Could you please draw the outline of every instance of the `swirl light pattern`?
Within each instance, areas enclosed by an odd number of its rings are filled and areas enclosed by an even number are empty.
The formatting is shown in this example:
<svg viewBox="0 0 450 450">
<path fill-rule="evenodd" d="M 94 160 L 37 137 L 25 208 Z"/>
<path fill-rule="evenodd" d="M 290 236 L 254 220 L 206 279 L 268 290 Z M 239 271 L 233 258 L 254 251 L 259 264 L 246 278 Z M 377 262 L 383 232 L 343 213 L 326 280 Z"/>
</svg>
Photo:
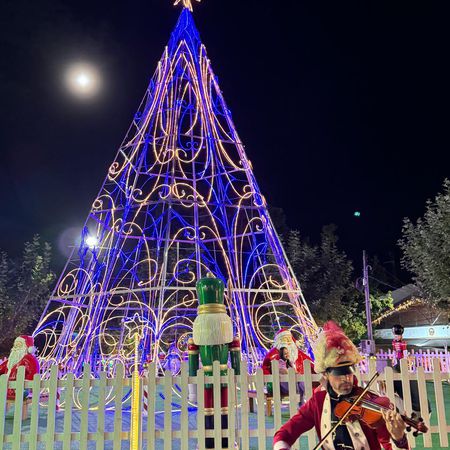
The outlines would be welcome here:
<svg viewBox="0 0 450 450">
<path fill-rule="evenodd" d="M 303 336 L 307 347 L 316 332 L 316 325 L 303 298 L 299 285 L 288 263 L 267 211 L 267 205 L 257 186 L 251 166 L 235 128 L 189 10 L 184 8 L 132 124 L 110 168 L 85 224 L 80 247 L 73 251 L 34 333 L 40 347 L 44 368 L 56 362 L 66 370 L 78 372 L 86 360 L 96 370 L 107 367 L 114 371 L 115 362 L 131 363 L 133 354 L 133 336 L 137 331 L 141 337 L 140 352 L 142 359 L 156 359 L 180 338 L 184 339 L 191 331 L 197 305 L 195 282 L 209 271 L 224 281 L 227 287 L 226 303 L 236 331 L 241 336 L 243 353 L 254 364 L 260 362 L 266 349 L 271 347 L 273 333 L 281 327 L 291 328 L 294 334 Z"/>
</svg>

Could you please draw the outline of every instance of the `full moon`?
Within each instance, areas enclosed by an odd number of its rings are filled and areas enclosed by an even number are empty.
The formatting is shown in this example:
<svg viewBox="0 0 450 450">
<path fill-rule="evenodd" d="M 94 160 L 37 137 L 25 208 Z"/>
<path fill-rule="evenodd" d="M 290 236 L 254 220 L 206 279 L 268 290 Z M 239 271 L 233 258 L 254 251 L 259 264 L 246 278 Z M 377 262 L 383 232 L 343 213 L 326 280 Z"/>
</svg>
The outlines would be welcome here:
<svg viewBox="0 0 450 450">
<path fill-rule="evenodd" d="M 96 68 L 91 65 L 83 63 L 70 65 L 66 70 L 65 77 L 65 84 L 71 93 L 80 98 L 89 98 L 97 94 L 100 88 L 100 77 Z"/>
</svg>

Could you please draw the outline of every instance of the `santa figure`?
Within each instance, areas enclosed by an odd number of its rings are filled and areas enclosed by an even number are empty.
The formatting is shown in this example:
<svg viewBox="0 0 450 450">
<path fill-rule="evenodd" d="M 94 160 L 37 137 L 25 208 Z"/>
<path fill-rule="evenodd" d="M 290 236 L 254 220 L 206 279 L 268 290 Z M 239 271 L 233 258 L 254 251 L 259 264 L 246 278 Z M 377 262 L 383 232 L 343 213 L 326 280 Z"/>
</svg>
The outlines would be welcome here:
<svg viewBox="0 0 450 450">
<path fill-rule="evenodd" d="M 16 381 L 18 367 L 25 366 L 25 379 L 29 381 L 33 380 L 34 375 L 39 372 L 39 364 L 38 360 L 34 354 L 36 350 L 34 346 L 34 340 L 32 336 L 22 335 L 15 339 L 13 346 L 10 353 L 9 358 L 0 365 L 0 375 L 8 374 L 8 381 Z M 8 389 L 7 396 L 7 400 L 15 400 L 15 389 Z M 24 390 L 24 395 L 27 396 L 28 392 Z"/>
<path fill-rule="evenodd" d="M 271 361 L 274 360 L 280 360 L 282 354 L 281 349 L 287 349 L 283 351 L 287 354 L 287 359 L 289 362 L 289 366 L 294 368 L 297 373 L 304 374 L 303 363 L 306 359 L 312 361 L 310 357 L 300 350 L 295 339 L 290 331 L 286 329 L 281 329 L 276 334 L 274 338 L 274 347 L 266 354 L 262 365 L 263 373 L 267 375 L 272 374 Z M 272 386 L 269 382 L 267 388 L 270 395 L 272 390 Z"/>
</svg>

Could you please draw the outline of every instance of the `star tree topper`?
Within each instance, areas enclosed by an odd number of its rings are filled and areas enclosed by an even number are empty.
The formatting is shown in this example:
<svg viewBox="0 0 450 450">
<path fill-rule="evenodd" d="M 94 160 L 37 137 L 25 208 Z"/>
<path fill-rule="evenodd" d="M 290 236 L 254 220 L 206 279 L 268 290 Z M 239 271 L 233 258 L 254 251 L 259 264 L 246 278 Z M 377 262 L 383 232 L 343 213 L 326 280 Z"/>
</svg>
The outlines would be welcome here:
<svg viewBox="0 0 450 450">
<path fill-rule="evenodd" d="M 127 333 L 131 339 L 136 334 L 138 334 L 140 340 L 142 340 L 145 334 L 144 335 L 145 328 L 149 328 L 149 321 L 137 313 L 135 313 L 133 317 L 128 319 L 124 320 L 124 325 L 128 332 Z"/>
<path fill-rule="evenodd" d="M 192 13 L 193 9 L 192 4 L 192 0 L 175 0 L 174 5 L 179 5 L 177 4 L 182 3 L 184 7 L 189 9 Z M 195 1 L 199 2 L 202 0 L 197 0 Z"/>
</svg>

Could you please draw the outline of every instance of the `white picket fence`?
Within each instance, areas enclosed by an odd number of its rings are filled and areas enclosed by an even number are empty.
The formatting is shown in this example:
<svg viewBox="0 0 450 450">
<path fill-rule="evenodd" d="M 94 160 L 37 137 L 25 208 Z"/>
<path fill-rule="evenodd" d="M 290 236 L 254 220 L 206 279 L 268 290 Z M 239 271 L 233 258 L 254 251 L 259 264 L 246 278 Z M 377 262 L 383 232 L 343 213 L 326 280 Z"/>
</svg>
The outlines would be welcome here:
<svg viewBox="0 0 450 450">
<path fill-rule="evenodd" d="M 139 390 L 140 405 L 143 404 L 144 388 L 148 393 L 147 415 L 138 412 L 139 435 L 138 449 L 175 449 L 186 450 L 195 448 L 204 449 L 205 437 L 215 437 L 216 448 L 221 448 L 220 437 L 226 436 L 243 450 L 271 448 L 273 434 L 289 417 L 296 413 L 299 400 L 295 387 L 297 381 L 304 381 L 306 398 L 312 395 L 313 381 L 319 381 L 320 376 L 311 374 L 309 361 L 305 365 L 305 375 L 299 376 L 290 368 L 288 375 L 279 376 L 277 361 L 273 363 L 273 376 L 263 376 L 261 368 L 253 375 L 248 375 L 246 362 L 242 361 L 242 375 L 235 376 L 231 368 L 226 376 L 221 376 L 218 362 L 214 364 L 213 376 L 207 378 L 201 368 L 195 377 L 189 377 L 184 363 L 180 375 L 175 377 L 168 371 L 164 377 L 157 377 L 154 363 L 149 366 L 148 377 L 142 378 Z M 114 378 L 108 378 L 104 372 L 97 378 L 92 376 L 88 364 L 78 380 L 70 373 L 58 380 L 57 368 L 53 367 L 47 380 L 37 375 L 32 382 L 24 381 L 24 372 L 20 369 L 17 382 L 8 382 L 6 375 L 0 376 L 0 448 L 10 450 L 64 449 L 108 449 L 115 450 L 130 449 L 130 405 L 131 379 L 126 377 L 123 366 L 118 366 Z M 421 365 L 415 373 L 409 373 L 406 360 L 401 361 L 402 373 L 397 375 L 389 366 L 379 378 L 380 382 L 384 381 L 387 396 L 394 400 L 394 380 L 402 380 L 405 410 L 410 413 L 412 408 L 409 381 L 417 379 L 422 415 L 430 432 L 419 438 L 427 448 L 432 448 L 432 434 L 439 441 L 441 448 L 447 448 L 449 443 L 449 411 L 446 412 L 444 398 L 450 395 L 449 373 L 440 371 L 440 360 L 434 359 L 432 373 L 426 373 Z M 214 385 L 214 430 L 205 430 L 204 423 L 205 416 L 203 390 L 206 382 Z M 219 396 L 221 383 L 228 386 L 228 430 L 220 430 L 221 405 Z M 274 383 L 273 414 L 269 416 L 266 406 L 265 385 L 268 381 Z M 198 408 L 188 403 L 189 384 L 197 386 Z M 312 449 L 317 439 L 312 429 L 305 437 L 302 445 Z M 282 399 L 279 388 L 280 381 L 288 382 L 290 397 Z M 374 360 L 368 373 L 357 373 L 359 381 L 368 381 L 375 369 Z M 250 412 L 249 392 L 256 392 L 256 411 Z M 7 403 L 7 387 L 16 389 L 16 401 Z M 427 387 L 432 394 L 432 423 L 427 412 L 428 396 Z M 24 389 L 32 389 L 31 399 L 23 400 Z M 415 448 L 416 440 L 410 432 L 409 437 L 411 445 Z M 61 402 L 59 412 L 56 405 L 58 395 Z"/>
<path fill-rule="evenodd" d="M 410 371 L 416 371 L 418 367 L 423 367 L 426 374 L 433 371 L 433 360 L 438 358 L 441 372 L 450 372 L 450 352 L 446 351 L 432 351 L 429 349 L 425 351 L 420 350 L 416 352 L 413 348 L 407 355 L 408 366 Z M 389 349 L 386 351 L 379 351 L 374 355 L 378 361 L 395 361 L 396 357 L 393 351 Z M 369 358 L 366 355 L 366 360 Z"/>
</svg>

